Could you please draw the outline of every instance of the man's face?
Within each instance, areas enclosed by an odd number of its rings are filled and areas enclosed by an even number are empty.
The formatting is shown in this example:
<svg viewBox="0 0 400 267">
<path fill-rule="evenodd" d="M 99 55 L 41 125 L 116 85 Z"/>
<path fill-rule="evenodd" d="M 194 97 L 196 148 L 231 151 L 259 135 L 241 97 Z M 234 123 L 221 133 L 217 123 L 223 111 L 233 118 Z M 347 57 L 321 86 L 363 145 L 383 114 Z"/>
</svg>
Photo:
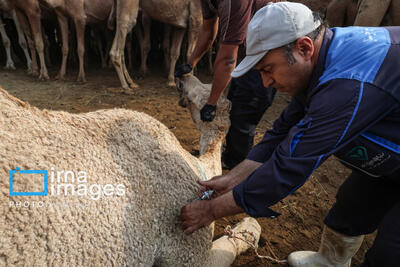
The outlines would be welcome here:
<svg viewBox="0 0 400 267">
<path fill-rule="evenodd" d="M 299 47 L 299 40 L 293 48 L 293 56 L 296 62 L 290 64 L 285 54 L 285 48 L 271 49 L 255 67 L 261 74 L 264 86 L 267 87 L 272 86 L 278 90 L 292 96 L 299 94 L 307 88 L 313 71 L 313 64 L 311 58 L 313 51 L 312 42 L 310 39 L 304 47 L 301 43 Z"/>
</svg>

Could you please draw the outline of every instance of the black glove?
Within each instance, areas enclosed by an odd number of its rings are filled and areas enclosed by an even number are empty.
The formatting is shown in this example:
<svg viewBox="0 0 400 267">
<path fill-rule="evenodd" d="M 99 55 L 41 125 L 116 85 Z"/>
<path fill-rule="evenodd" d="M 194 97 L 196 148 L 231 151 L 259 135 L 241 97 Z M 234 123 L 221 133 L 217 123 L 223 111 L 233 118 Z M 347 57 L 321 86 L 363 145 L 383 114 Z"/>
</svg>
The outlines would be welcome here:
<svg viewBox="0 0 400 267">
<path fill-rule="evenodd" d="M 183 64 L 177 67 L 176 67 L 174 75 L 176 77 L 181 77 L 185 74 L 190 73 L 193 69 L 193 68 L 190 64 L 186 63 L 187 64 Z"/>
<path fill-rule="evenodd" d="M 208 104 L 204 105 L 200 112 L 201 118 L 202 121 L 209 122 L 213 121 L 216 115 L 216 105 L 213 105 Z"/>
</svg>

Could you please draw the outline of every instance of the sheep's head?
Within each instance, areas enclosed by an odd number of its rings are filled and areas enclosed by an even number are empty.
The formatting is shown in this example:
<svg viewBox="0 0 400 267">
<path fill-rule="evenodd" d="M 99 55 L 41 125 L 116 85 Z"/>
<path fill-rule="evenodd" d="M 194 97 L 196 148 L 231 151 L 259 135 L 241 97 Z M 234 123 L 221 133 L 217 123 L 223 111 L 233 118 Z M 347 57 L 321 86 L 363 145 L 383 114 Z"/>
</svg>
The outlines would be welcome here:
<svg viewBox="0 0 400 267">
<path fill-rule="evenodd" d="M 215 129 L 226 132 L 230 126 L 229 113 L 231 106 L 230 100 L 227 100 L 225 96 L 221 96 L 217 104 L 216 117 L 212 122 L 205 122 L 201 121 L 200 116 L 200 111 L 202 107 L 206 104 L 211 90 L 211 84 L 203 84 L 199 79 L 192 75 L 186 75 L 176 80 L 176 82 L 180 96 L 179 104 L 180 106 L 189 108 L 193 119 L 198 129 L 201 131 L 204 129 L 209 129 L 207 130 Z"/>
</svg>

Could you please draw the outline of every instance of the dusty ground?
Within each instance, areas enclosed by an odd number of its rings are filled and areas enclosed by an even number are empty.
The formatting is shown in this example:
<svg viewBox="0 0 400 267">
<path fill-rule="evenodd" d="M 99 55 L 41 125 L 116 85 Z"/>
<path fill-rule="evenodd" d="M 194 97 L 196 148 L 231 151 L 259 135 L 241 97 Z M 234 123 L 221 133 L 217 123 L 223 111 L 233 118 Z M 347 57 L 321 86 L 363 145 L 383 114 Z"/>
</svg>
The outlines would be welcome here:
<svg viewBox="0 0 400 267">
<path fill-rule="evenodd" d="M 183 147 L 194 154 L 198 154 L 198 143 L 199 135 L 187 111 L 177 105 L 178 95 L 175 89 L 166 87 L 166 76 L 162 72 L 152 70 L 152 74 L 144 79 L 138 81 L 140 88 L 136 90 L 134 95 L 127 95 L 123 94 L 114 70 L 108 69 L 104 70 L 93 68 L 87 70 L 87 83 L 83 84 L 74 82 L 77 71 L 69 69 L 66 81 L 61 82 L 52 80 L 47 82 L 40 82 L 33 78 L 27 76 L 20 65 L 20 70 L 12 72 L 0 70 L 0 85 L 10 93 L 36 107 L 52 110 L 61 110 L 76 113 L 119 107 L 142 111 L 156 118 L 166 125 L 179 139 Z M 257 219 L 262 227 L 262 233 L 259 245 L 259 253 L 283 259 L 291 252 L 297 250 L 314 250 L 318 249 L 322 226 L 322 222 L 334 201 L 336 191 L 349 172 L 332 158 L 315 171 L 306 184 L 291 196 L 277 204 L 274 209 L 283 215 L 275 219 Z M 288 96 L 278 94 L 272 106 L 266 113 L 257 130 L 256 141 L 260 140 L 266 129 L 270 128 L 273 121 L 287 104 L 289 100 Z M 254 251 L 250 250 L 235 260 L 234 266 L 276 266 L 266 260 L 258 259 Z M 245 215 L 239 215 L 218 220 L 216 224 L 216 237 L 221 235 L 225 226 L 235 224 Z M 369 236 L 356 256 L 353 262 L 354 267 L 359 265 L 366 250 L 371 246 L 373 237 Z M 302 0 L 314 10 L 323 10 L 329 1 Z M 211 76 L 199 74 L 203 82 L 211 82 Z M 50 76 L 54 77 L 58 70 L 53 67 L 50 71 Z"/>
</svg>

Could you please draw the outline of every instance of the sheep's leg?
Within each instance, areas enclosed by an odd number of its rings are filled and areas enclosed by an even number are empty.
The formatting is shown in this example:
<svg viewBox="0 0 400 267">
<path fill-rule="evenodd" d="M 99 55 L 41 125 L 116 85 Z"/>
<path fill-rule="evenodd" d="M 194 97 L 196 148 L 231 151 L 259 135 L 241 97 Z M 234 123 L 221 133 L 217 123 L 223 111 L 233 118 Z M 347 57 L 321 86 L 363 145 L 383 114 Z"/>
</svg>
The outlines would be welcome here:
<svg viewBox="0 0 400 267">
<path fill-rule="evenodd" d="M 354 26 L 380 26 L 380 25 L 386 13 L 392 0 L 383 0 L 379 1 L 371 0 L 360 0 L 358 6 L 358 11 L 357 16 L 354 23 Z"/>
<path fill-rule="evenodd" d="M 132 93 L 132 89 L 139 87 L 130 78 L 125 65 L 125 61 L 123 58 L 124 54 L 125 42 L 127 33 L 129 32 L 136 23 L 137 15 L 139 7 L 139 0 L 134 0 L 132 1 L 117 1 L 117 14 L 116 31 L 112 47 L 110 51 L 110 57 L 112 61 L 117 73 L 121 83 L 122 88 L 128 93 Z"/>
<path fill-rule="evenodd" d="M 60 70 L 57 76 L 56 75 L 56 79 L 64 80 L 65 78 L 67 61 L 69 49 L 68 38 L 68 21 L 67 19 L 60 11 L 56 10 L 57 17 L 59 25 L 61 30 L 62 40 L 62 61 Z"/>
<path fill-rule="evenodd" d="M 231 265 L 237 256 L 247 250 L 251 246 L 244 241 L 237 239 L 229 238 L 226 235 L 214 241 L 211 249 L 210 258 L 210 266 L 215 267 L 227 267 Z M 243 239 L 252 241 L 252 237 L 248 238 L 249 236 L 239 232 L 245 231 L 253 233 L 253 234 L 256 239 L 256 243 L 258 243 L 261 231 L 261 227 L 255 219 L 250 217 L 246 217 L 238 224 L 232 229 L 235 234 Z"/>
<path fill-rule="evenodd" d="M 2 19 L 0 17 L 0 32 L 2 39 L 4 47 L 5 47 L 7 59 L 5 69 L 8 69 L 15 70 L 14 62 L 13 61 L 11 55 L 11 44 L 9 39 L 6 33 Z"/>
<path fill-rule="evenodd" d="M 26 58 L 28 72 L 31 72 L 32 70 L 32 61 L 27 48 L 27 43 L 22 29 L 18 19 L 15 11 L 13 9 L 12 14 L 13 20 L 15 24 L 18 36 L 18 41 L 21 48 L 22 48 Z"/>
<path fill-rule="evenodd" d="M 168 86 L 175 87 L 175 82 L 174 73 L 176 62 L 178 59 L 180 54 L 181 46 L 185 31 L 185 29 L 181 28 L 177 28 L 175 27 L 173 31 L 173 35 L 171 51 L 170 56 L 170 63 L 168 79 Z"/>
</svg>

